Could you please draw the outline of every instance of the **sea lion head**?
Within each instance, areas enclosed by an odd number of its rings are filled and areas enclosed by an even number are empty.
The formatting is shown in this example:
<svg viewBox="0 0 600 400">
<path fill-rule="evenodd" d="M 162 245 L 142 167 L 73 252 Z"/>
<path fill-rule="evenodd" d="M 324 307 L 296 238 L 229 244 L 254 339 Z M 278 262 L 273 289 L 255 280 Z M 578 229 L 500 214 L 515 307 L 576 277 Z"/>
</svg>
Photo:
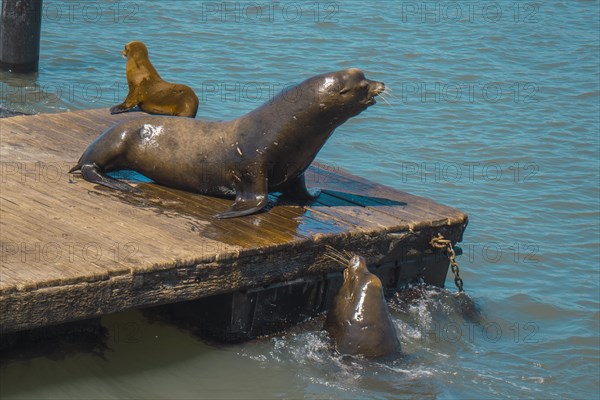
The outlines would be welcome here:
<svg viewBox="0 0 600 400">
<path fill-rule="evenodd" d="M 122 52 L 123 57 L 127 58 L 126 67 L 126 75 L 130 89 L 139 85 L 144 81 L 152 82 L 153 81 L 161 80 L 160 76 L 149 60 L 148 50 L 145 44 L 139 41 L 133 41 L 126 44 Z"/>
<path fill-rule="evenodd" d="M 344 285 L 348 285 L 356 283 L 361 277 L 370 273 L 367 268 L 365 259 L 361 256 L 357 255 L 353 255 L 349 261 L 347 267 L 343 272 L 344 278 Z"/>
<path fill-rule="evenodd" d="M 372 105 L 376 104 L 375 97 L 385 90 L 385 83 L 366 79 L 364 72 L 357 68 L 348 69 L 322 75 L 317 78 L 317 95 L 321 109 L 333 109 L 338 111 L 347 118 L 357 115 L 364 110 Z"/>
<path fill-rule="evenodd" d="M 148 57 L 148 51 L 146 46 L 143 42 L 137 41 L 133 41 L 126 44 L 122 52 L 123 57 L 127 58 L 131 55 L 138 55 L 142 56 L 146 58 Z"/>
</svg>

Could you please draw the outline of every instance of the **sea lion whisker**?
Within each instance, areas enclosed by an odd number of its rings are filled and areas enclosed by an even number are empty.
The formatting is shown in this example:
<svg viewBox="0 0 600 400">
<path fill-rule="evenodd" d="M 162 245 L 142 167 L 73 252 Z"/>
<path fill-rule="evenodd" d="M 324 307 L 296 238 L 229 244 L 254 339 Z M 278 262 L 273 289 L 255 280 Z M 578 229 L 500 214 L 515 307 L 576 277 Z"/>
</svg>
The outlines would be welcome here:
<svg viewBox="0 0 600 400">
<path fill-rule="evenodd" d="M 332 253 L 339 254 L 341 254 L 341 252 L 332 246 L 328 244 L 326 245 L 325 246 L 326 250 Z"/>
<path fill-rule="evenodd" d="M 384 90 L 381 94 L 384 94 L 392 98 L 396 99 L 396 97 L 393 92 L 391 88 L 387 86 L 386 86 Z"/>
<path fill-rule="evenodd" d="M 344 250 L 343 252 L 346 256 L 348 260 L 352 259 L 353 256 L 354 258 L 355 253 L 351 252 L 347 250 Z"/>
<path fill-rule="evenodd" d="M 349 259 L 353 257 L 354 255 L 354 253 L 345 249 L 343 250 L 338 250 L 329 245 L 326 245 L 327 249 L 337 254 L 345 259 Z"/>
<path fill-rule="evenodd" d="M 335 251 L 329 250 L 326 254 L 330 256 L 332 258 L 334 258 L 341 261 L 342 262 L 346 262 L 346 257 L 341 253 L 337 251 Z"/>
<path fill-rule="evenodd" d="M 384 101 L 387 105 L 391 105 L 391 104 L 386 97 L 387 96 L 384 96 L 383 92 L 379 94 L 379 98 Z"/>
<path fill-rule="evenodd" d="M 344 261 L 331 255 L 332 254 L 324 254 L 323 256 L 341 265 L 343 265 L 345 264 Z"/>
<path fill-rule="evenodd" d="M 334 255 L 330 253 L 327 253 L 323 255 L 325 256 L 325 257 L 341 265 L 346 265 L 347 263 L 347 261 L 340 257 L 336 255 Z"/>
<path fill-rule="evenodd" d="M 334 259 L 338 262 L 342 264 L 347 264 L 349 261 L 351 257 L 347 257 L 347 254 L 345 254 L 336 249 L 329 245 L 326 245 L 326 251 L 325 255 L 332 259 Z"/>
<path fill-rule="evenodd" d="M 334 253 L 343 258 L 346 258 L 347 254 L 353 254 L 349 252 L 348 251 L 344 250 L 341 251 L 333 247 L 328 245 L 328 250 L 333 253 Z"/>
</svg>

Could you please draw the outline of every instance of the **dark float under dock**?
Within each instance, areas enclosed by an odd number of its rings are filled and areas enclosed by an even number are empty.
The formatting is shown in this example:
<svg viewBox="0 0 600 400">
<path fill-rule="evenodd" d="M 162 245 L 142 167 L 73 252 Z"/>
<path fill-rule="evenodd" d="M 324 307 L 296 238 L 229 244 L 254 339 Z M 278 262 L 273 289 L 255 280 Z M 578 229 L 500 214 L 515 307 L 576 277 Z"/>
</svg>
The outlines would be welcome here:
<svg viewBox="0 0 600 400">
<path fill-rule="evenodd" d="M 122 194 L 91 184 L 67 172 L 93 138 L 112 124 L 142 114 L 132 113 L 111 116 L 106 108 L 57 114 L 0 118 L 1 169 L 0 194 L 0 333 L 7 334 L 93 318 L 128 309 L 184 302 L 173 308 L 173 312 L 204 326 L 214 336 L 226 340 L 241 340 L 272 332 L 325 310 L 341 282 L 341 267 L 325 256 L 327 245 L 361 254 L 368 260 L 370 269 L 380 277 L 387 288 L 400 289 L 408 283 L 420 281 L 443 287 L 448 269 L 448 258 L 428 244 L 439 233 L 454 243 L 461 241 L 468 217 L 457 209 L 370 182 L 330 166 L 313 165 L 306 174 L 308 185 L 324 189 L 317 202 L 303 207 L 285 203 L 272 195 L 268 212 L 230 220 L 216 220 L 213 215 L 226 209 L 231 200 L 201 196 L 146 183 L 138 183 L 143 195 Z"/>
</svg>

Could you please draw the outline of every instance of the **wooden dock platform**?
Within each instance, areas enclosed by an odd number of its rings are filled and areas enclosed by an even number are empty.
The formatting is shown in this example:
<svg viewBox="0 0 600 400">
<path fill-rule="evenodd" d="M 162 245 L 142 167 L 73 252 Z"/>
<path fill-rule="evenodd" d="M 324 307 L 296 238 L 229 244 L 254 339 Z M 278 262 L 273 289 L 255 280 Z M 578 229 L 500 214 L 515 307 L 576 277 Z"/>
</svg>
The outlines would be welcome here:
<svg viewBox="0 0 600 400">
<path fill-rule="evenodd" d="M 260 291 L 263 297 L 277 295 L 277 287 L 285 286 L 292 297 L 312 296 L 311 310 L 320 311 L 333 290 L 306 291 L 307 284 L 322 288 L 342 268 L 323 256 L 327 245 L 361 253 L 388 287 L 395 288 L 418 279 L 443 287 L 449 261 L 429 246 L 429 240 L 438 233 L 455 242 L 460 242 L 468 217 L 459 210 L 361 179 L 331 166 L 313 165 L 306 175 L 309 186 L 324 189 L 317 202 L 307 206 L 295 206 L 270 195 L 269 212 L 228 220 L 216 220 L 213 215 L 226 209 L 231 201 L 188 193 L 149 183 L 137 183 L 142 195 L 123 194 L 92 184 L 68 172 L 91 141 L 108 127 L 124 119 L 139 117 L 141 112 L 111 116 L 107 109 L 0 118 L 0 334 L 91 318 L 128 309 L 206 298 L 216 299 L 225 296 L 243 310 Z M 260 318 L 268 326 L 268 313 L 259 315 L 253 308 L 253 316 L 244 329 L 257 328 Z M 230 325 L 235 316 L 231 312 L 226 317 Z M 303 290 L 288 289 L 296 285 Z"/>
</svg>

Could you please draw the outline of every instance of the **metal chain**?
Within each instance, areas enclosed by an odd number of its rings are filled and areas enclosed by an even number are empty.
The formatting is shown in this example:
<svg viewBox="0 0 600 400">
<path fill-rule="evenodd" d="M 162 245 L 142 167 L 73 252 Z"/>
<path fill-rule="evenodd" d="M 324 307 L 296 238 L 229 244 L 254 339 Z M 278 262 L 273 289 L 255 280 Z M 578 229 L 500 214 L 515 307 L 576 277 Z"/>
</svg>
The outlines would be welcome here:
<svg viewBox="0 0 600 400">
<path fill-rule="evenodd" d="M 463 281 L 459 274 L 460 272 L 459 265 L 455 259 L 456 255 L 451 241 L 444 238 L 442 234 L 438 233 L 438 235 L 431 240 L 430 243 L 431 246 L 437 249 L 445 249 L 450 262 L 451 269 L 454 275 L 454 282 L 457 288 L 459 293 L 464 292 L 463 285 Z"/>
</svg>

